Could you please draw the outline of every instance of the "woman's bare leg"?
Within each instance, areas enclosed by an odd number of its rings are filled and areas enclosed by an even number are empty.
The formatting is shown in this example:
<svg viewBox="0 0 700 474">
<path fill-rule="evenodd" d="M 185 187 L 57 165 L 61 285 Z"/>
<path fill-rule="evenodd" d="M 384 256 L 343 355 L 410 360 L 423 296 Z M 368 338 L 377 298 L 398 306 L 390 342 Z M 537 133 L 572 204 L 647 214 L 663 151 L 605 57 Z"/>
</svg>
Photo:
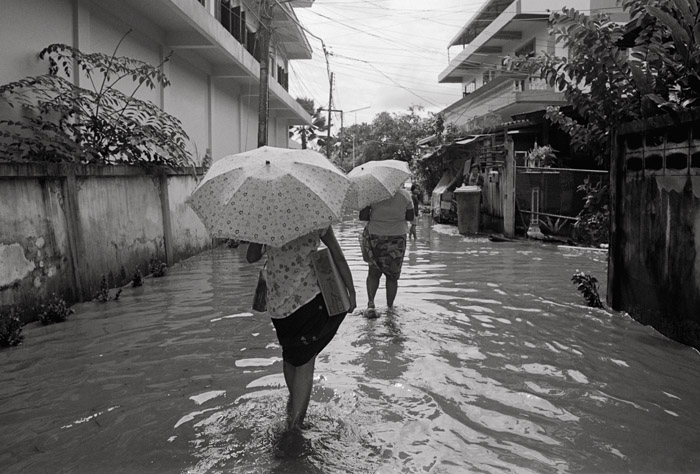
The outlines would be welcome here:
<svg viewBox="0 0 700 474">
<path fill-rule="evenodd" d="M 380 279 L 382 275 L 381 271 L 376 268 L 369 266 L 369 270 L 366 282 L 368 297 L 368 307 L 374 307 L 374 299 L 379 287 Z"/>
<path fill-rule="evenodd" d="M 288 429 L 301 429 L 310 400 L 312 389 L 316 355 L 308 362 L 300 367 L 295 367 L 285 362 L 285 373 L 289 372 L 291 376 L 288 380 L 286 376 L 285 377 L 290 393 L 291 410 Z M 292 369 L 287 369 L 288 364 Z"/>
<path fill-rule="evenodd" d="M 386 280 L 386 285 L 387 307 L 392 308 L 397 294 L 398 288 L 398 280 L 387 277 Z"/>
<path fill-rule="evenodd" d="M 283 372 L 285 380 L 289 393 L 288 401 L 286 406 L 287 420 L 287 424 L 289 424 L 291 418 L 292 408 L 292 399 L 293 395 L 291 387 L 293 383 L 296 367 L 291 364 L 287 362 L 283 362 Z"/>
</svg>

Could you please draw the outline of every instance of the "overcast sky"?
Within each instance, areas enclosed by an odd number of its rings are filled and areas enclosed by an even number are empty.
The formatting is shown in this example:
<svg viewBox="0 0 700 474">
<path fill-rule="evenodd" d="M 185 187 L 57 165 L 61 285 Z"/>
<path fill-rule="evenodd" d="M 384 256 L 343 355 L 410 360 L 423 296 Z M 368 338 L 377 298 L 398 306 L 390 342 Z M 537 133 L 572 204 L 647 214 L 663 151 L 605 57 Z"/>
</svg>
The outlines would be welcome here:
<svg viewBox="0 0 700 474">
<path fill-rule="evenodd" d="M 329 98 L 329 70 L 334 73 L 333 108 L 343 110 L 345 126 L 370 121 L 381 111 L 404 112 L 412 105 L 423 105 L 426 110 L 438 112 L 461 97 L 460 84 L 438 84 L 438 75 L 448 64 L 447 44 L 483 4 L 484 0 L 351 0 L 316 0 L 312 8 L 296 10 L 302 24 L 312 34 L 307 34 L 314 51 L 313 59 L 292 61 L 290 77 L 290 92 L 293 97 L 311 97 L 317 106 L 327 107 Z M 324 57 L 321 39 L 329 52 L 328 67 Z M 460 50 L 453 47 L 449 53 L 454 57 Z M 332 122 L 340 122 L 340 114 L 334 114 Z M 350 112 L 365 107 L 369 109 Z"/>
</svg>

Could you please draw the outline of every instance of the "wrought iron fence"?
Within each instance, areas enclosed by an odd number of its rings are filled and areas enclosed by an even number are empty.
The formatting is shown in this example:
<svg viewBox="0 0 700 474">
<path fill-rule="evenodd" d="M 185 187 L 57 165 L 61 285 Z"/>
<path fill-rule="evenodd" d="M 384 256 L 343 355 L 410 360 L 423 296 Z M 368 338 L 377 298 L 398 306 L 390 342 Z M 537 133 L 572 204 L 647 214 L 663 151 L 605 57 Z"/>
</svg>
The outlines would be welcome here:
<svg viewBox="0 0 700 474">
<path fill-rule="evenodd" d="M 527 229 L 537 225 L 547 233 L 562 236 L 570 236 L 574 224 L 585 203 L 585 194 L 576 189 L 588 179 L 595 183 L 601 180 L 608 182 L 608 171 L 553 168 L 535 168 L 518 166 L 516 177 L 516 198 L 517 220 L 516 224 Z"/>
</svg>

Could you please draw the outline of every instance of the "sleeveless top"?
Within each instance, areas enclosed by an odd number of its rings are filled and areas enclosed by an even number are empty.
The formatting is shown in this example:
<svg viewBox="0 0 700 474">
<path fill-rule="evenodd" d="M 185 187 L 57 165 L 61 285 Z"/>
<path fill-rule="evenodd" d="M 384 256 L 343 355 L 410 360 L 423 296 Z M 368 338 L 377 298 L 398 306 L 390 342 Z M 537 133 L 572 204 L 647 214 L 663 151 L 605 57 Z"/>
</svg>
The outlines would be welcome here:
<svg viewBox="0 0 700 474">
<path fill-rule="evenodd" d="M 408 233 L 409 227 L 406 218 L 406 211 L 413 209 L 413 201 L 409 192 L 404 189 L 399 189 L 393 197 L 371 205 L 371 213 L 369 222 L 367 226 L 369 233 L 374 235 L 391 236 L 404 235 Z"/>
</svg>

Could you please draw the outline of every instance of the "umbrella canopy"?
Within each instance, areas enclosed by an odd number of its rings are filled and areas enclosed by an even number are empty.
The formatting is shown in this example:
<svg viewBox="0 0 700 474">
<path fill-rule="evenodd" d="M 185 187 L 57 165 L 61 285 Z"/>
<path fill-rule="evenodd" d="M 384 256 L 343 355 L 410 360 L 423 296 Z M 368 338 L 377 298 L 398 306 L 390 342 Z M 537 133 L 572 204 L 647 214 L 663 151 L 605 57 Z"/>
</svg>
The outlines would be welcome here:
<svg viewBox="0 0 700 474">
<path fill-rule="evenodd" d="M 341 220 L 343 205 L 350 183 L 346 176 L 321 154 L 311 150 L 295 150 L 264 146 L 255 150 L 228 156 L 214 162 L 200 183 L 187 201 L 213 237 L 230 238 L 275 246 L 280 246 L 313 230 L 321 229 Z"/>
<path fill-rule="evenodd" d="M 346 205 L 352 208 L 361 209 L 372 204 L 389 198 L 395 195 L 405 181 L 411 176 L 411 172 L 406 162 L 395 160 L 385 160 L 381 161 L 370 161 L 354 168 L 347 174 L 352 184 L 347 200 Z"/>
</svg>

